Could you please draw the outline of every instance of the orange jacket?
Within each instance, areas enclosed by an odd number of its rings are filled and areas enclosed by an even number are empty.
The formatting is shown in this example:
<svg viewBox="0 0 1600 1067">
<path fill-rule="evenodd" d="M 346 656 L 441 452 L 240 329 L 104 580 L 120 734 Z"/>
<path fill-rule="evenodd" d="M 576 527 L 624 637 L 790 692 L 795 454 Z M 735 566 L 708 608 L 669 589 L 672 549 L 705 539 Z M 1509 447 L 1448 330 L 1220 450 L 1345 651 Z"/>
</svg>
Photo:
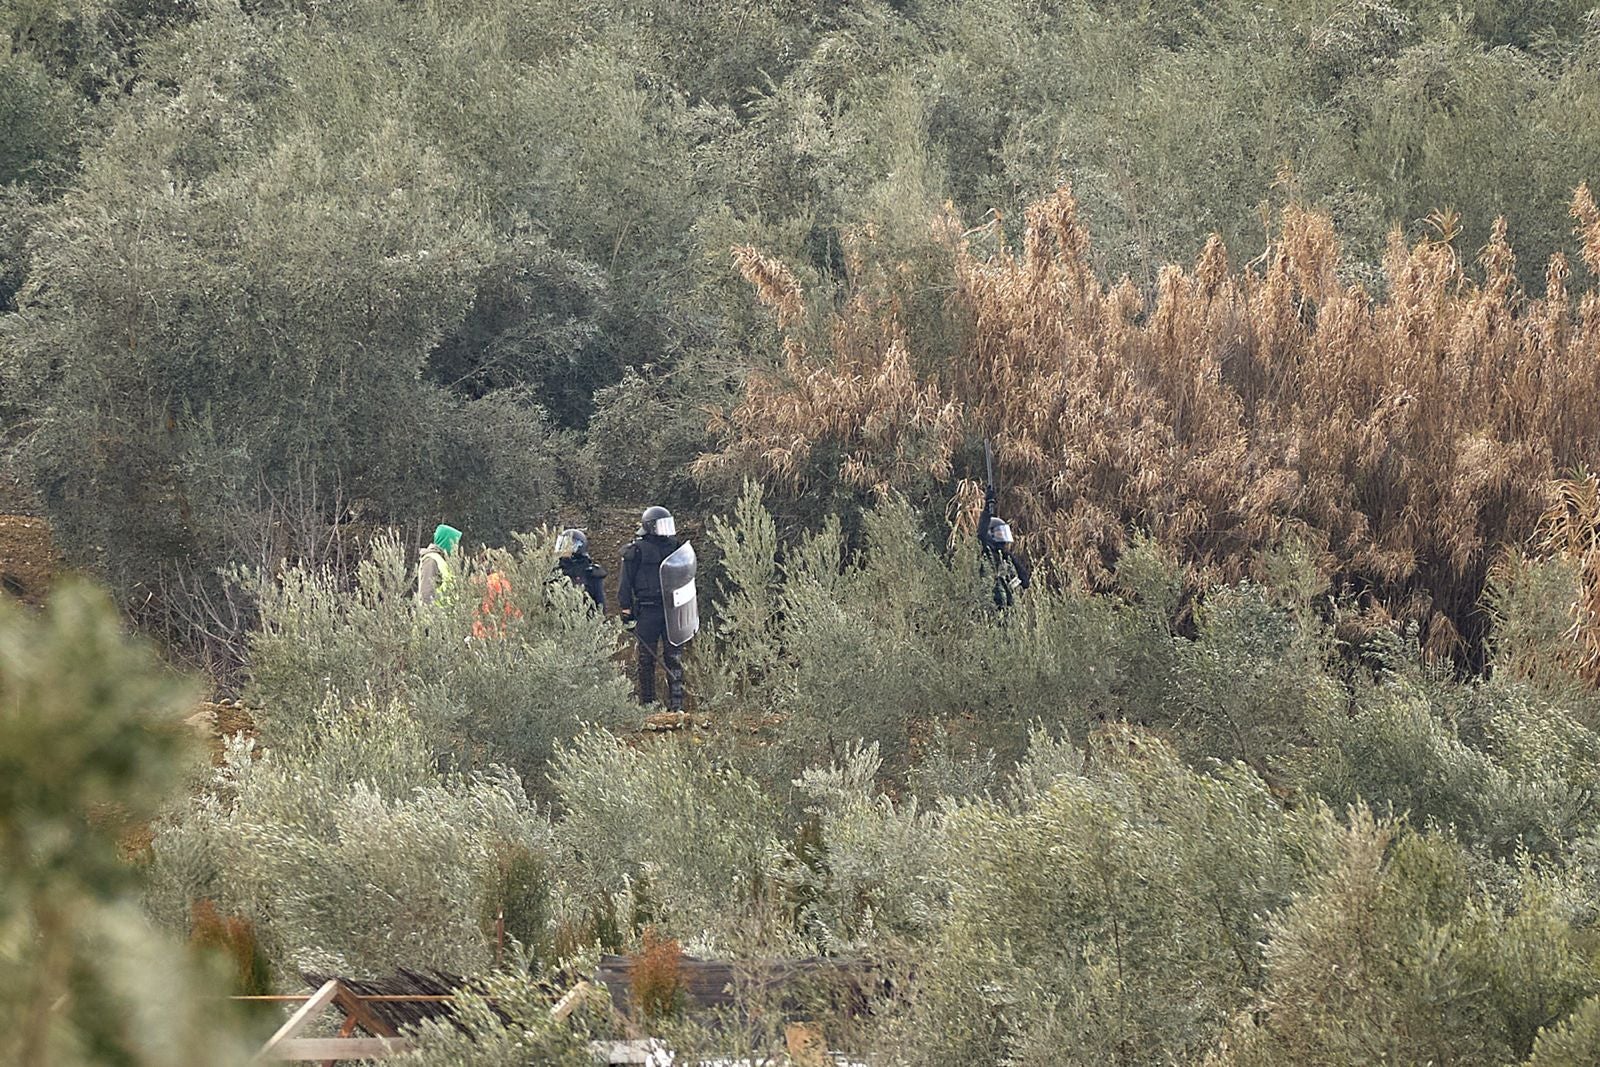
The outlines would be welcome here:
<svg viewBox="0 0 1600 1067">
<path fill-rule="evenodd" d="M 480 639 L 504 636 L 507 624 L 524 616 L 511 600 L 511 584 L 502 572 L 494 571 L 487 576 L 484 594 L 478 607 L 472 628 L 473 636 Z"/>
</svg>

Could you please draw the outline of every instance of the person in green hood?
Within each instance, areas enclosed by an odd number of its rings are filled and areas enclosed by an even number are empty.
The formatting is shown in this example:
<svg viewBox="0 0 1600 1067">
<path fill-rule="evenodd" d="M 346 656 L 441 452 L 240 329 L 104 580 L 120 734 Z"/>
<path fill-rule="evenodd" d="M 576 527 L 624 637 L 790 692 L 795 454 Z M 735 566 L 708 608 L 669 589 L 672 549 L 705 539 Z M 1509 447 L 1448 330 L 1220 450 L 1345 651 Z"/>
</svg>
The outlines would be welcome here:
<svg viewBox="0 0 1600 1067">
<path fill-rule="evenodd" d="M 447 524 L 440 524 L 435 529 L 432 542 L 421 550 L 419 563 L 417 597 L 419 604 L 426 606 L 433 603 L 436 597 L 446 589 L 452 579 L 452 566 L 451 559 L 461 539 L 461 531 Z"/>
</svg>

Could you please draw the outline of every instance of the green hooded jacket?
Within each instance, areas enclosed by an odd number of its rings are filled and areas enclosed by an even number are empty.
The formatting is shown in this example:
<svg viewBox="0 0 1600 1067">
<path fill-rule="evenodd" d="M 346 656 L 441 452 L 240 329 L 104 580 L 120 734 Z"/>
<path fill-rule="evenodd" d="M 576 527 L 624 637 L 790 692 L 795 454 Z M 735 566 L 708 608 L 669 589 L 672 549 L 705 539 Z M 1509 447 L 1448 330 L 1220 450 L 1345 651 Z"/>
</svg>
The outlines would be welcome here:
<svg viewBox="0 0 1600 1067">
<path fill-rule="evenodd" d="M 435 530 L 432 544 L 423 550 L 419 562 L 417 600 L 422 605 L 430 604 L 449 587 L 452 576 L 448 558 L 458 545 L 461 537 L 461 532 L 455 528 L 441 523 Z"/>
</svg>

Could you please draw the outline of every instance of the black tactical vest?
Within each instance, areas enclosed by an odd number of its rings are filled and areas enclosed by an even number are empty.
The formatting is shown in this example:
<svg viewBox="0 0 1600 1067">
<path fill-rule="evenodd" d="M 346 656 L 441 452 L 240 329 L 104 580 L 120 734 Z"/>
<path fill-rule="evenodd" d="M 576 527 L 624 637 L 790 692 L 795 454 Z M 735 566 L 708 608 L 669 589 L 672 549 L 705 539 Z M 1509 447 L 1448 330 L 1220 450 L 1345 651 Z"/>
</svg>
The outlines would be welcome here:
<svg viewBox="0 0 1600 1067">
<path fill-rule="evenodd" d="M 663 603 L 660 575 L 660 566 L 663 560 L 680 546 L 671 538 L 647 536 L 637 539 L 628 547 L 633 556 L 633 595 L 635 603 L 639 605 L 657 606 Z"/>
</svg>

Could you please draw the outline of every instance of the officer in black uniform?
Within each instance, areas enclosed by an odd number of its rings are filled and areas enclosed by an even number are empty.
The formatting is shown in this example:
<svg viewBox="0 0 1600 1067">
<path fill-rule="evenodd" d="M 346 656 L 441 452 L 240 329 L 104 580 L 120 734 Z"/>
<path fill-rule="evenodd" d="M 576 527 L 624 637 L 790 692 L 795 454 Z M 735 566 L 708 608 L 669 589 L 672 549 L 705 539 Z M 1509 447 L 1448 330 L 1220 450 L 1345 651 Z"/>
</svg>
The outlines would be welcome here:
<svg viewBox="0 0 1600 1067">
<path fill-rule="evenodd" d="M 1009 524 L 996 515 L 996 488 L 991 484 L 986 490 L 985 505 L 978 527 L 978 536 L 982 550 L 981 565 L 983 573 L 994 575 L 994 598 L 997 609 L 1011 606 L 1016 592 L 1029 588 L 1031 577 L 1026 561 L 1018 557 L 1014 549 L 1014 538 Z"/>
<path fill-rule="evenodd" d="M 658 642 L 668 689 L 667 709 L 681 712 L 684 700 L 683 646 L 674 645 L 667 638 L 666 618 L 660 571 L 661 562 L 682 544 L 676 537 L 673 517 L 664 507 L 652 506 L 643 512 L 638 535 L 622 552 L 622 566 L 619 584 L 619 604 L 624 622 L 634 626 L 637 644 L 638 692 L 640 704 L 654 703 L 656 650 Z"/>
<path fill-rule="evenodd" d="M 556 543 L 559 573 L 573 584 L 582 588 L 590 598 L 598 612 L 603 613 L 605 608 L 604 578 L 608 572 L 590 557 L 586 533 L 582 529 L 570 528 L 561 532 Z"/>
</svg>

